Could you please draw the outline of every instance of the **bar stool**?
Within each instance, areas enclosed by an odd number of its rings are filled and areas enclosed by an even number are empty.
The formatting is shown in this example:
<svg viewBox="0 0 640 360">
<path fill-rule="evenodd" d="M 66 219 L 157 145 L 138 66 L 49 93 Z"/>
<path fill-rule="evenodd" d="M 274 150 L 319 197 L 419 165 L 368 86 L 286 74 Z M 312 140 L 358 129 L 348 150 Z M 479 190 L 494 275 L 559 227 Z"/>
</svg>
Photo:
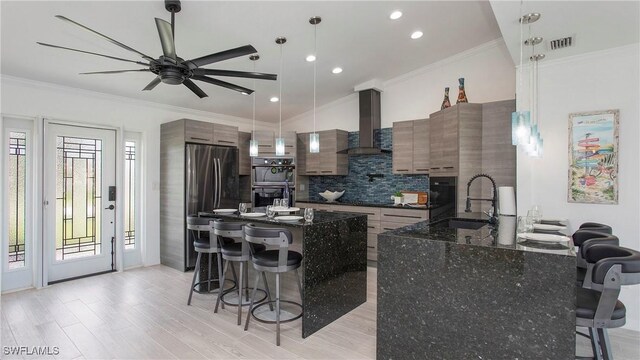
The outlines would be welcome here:
<svg viewBox="0 0 640 360">
<path fill-rule="evenodd" d="M 593 265 L 587 263 L 584 257 L 586 250 L 591 246 L 598 244 L 602 244 L 619 245 L 619 239 L 615 236 L 602 232 L 591 230 L 588 228 L 585 228 L 577 231 L 572 236 L 573 242 L 576 247 L 578 247 L 577 256 L 577 263 L 576 284 L 579 286 L 583 286 L 587 287 L 590 282 L 586 275 L 589 267 Z M 586 286 L 585 283 L 585 278 L 586 280 Z"/>
<path fill-rule="evenodd" d="M 586 222 L 582 224 L 581 224 L 579 228 L 579 230 L 589 230 L 596 231 L 609 234 L 612 234 L 612 227 L 608 225 L 594 222 Z"/>
<path fill-rule="evenodd" d="M 244 237 L 245 241 L 255 244 L 263 244 L 267 246 L 277 246 L 278 250 L 267 250 L 259 252 L 251 252 L 251 258 L 254 268 L 257 272 L 254 281 L 254 286 L 252 291 L 250 308 L 247 314 L 244 330 L 248 329 L 251 316 L 255 317 L 257 321 L 271 324 L 276 323 L 276 345 L 280 346 L 280 324 L 282 323 L 294 321 L 302 316 L 302 305 L 292 301 L 280 300 L 280 274 L 286 272 L 294 270 L 297 284 L 302 300 L 302 289 L 297 269 L 301 266 L 303 258 L 302 254 L 288 249 L 293 240 L 291 232 L 287 229 L 275 228 L 263 228 L 257 227 L 253 224 L 244 225 Z M 265 272 L 275 273 L 276 287 L 276 300 L 265 302 L 254 307 L 254 302 L 260 275 Z M 260 319 L 254 315 L 255 310 L 262 306 L 273 303 L 274 301 L 276 305 L 276 321 L 269 321 Z M 288 303 L 300 307 L 301 311 L 299 315 L 293 317 L 287 320 L 281 321 L 280 317 L 281 313 L 281 302 Z"/>
<path fill-rule="evenodd" d="M 202 293 L 212 293 L 211 286 L 214 282 L 219 282 L 219 278 L 211 279 L 212 266 L 212 255 L 217 253 L 217 258 L 218 274 L 222 274 L 222 260 L 217 240 L 211 243 L 210 239 L 215 239 L 213 228 L 213 220 L 206 218 L 193 215 L 187 217 L 187 229 L 193 232 L 194 238 L 194 247 L 197 254 L 197 258 L 187 304 L 190 305 L 192 298 L 193 292 Z M 206 280 L 201 280 L 199 275 L 201 259 L 203 253 L 208 254 L 208 275 Z M 209 239 L 201 237 L 198 235 L 202 231 L 209 232 Z M 207 283 L 207 291 L 201 291 L 200 287 Z M 233 242 L 233 239 L 224 239 L 223 242 Z M 198 285 L 198 290 L 195 289 Z M 236 282 L 234 280 L 234 287 Z"/>
<path fill-rule="evenodd" d="M 237 242 L 220 242 L 222 258 L 226 261 L 222 274 L 222 284 L 221 286 L 224 290 L 224 284 L 230 261 L 232 269 L 234 261 L 239 263 L 239 274 L 237 290 L 237 304 L 233 304 L 225 301 L 224 297 L 235 289 L 218 293 L 214 313 L 218 313 L 218 308 L 221 302 L 223 310 L 225 304 L 238 307 L 237 316 L 237 324 L 241 326 L 242 307 L 249 305 L 248 268 L 246 268 L 251 257 L 251 251 L 256 252 L 264 251 L 266 247 L 260 244 L 250 244 L 243 240 L 243 229 L 244 223 L 238 222 L 226 222 L 223 220 L 218 219 L 213 222 L 214 233 L 219 239 L 230 238 L 240 240 Z M 265 294 L 258 302 L 262 301 L 268 297 L 271 301 L 266 277 L 263 272 L 262 276 L 266 290 L 257 289 Z M 242 300 L 242 292 L 245 295 L 246 303 Z"/>
<path fill-rule="evenodd" d="M 631 285 L 640 284 L 640 252 L 634 250 L 613 245 L 597 244 L 588 248 L 585 254 L 585 258 L 588 263 L 593 264 L 589 275 L 591 282 L 591 289 L 577 287 L 576 326 L 589 328 L 589 335 L 577 333 L 590 338 L 595 359 L 613 359 L 607 329 L 621 327 L 626 323 L 626 309 L 623 303 L 617 299 L 622 285 Z"/>
</svg>

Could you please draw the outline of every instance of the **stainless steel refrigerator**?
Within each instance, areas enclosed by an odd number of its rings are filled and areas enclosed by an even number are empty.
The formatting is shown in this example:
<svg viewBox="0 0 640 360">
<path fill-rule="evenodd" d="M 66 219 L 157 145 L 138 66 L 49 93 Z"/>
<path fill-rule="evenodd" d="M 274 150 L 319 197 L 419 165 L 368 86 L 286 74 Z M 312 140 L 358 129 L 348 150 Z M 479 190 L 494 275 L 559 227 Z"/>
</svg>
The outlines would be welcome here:
<svg viewBox="0 0 640 360">
<path fill-rule="evenodd" d="M 185 179 L 185 194 L 187 215 L 196 214 L 201 211 L 209 211 L 219 208 L 237 208 L 239 203 L 239 176 L 238 149 L 218 146 L 191 144 L 186 144 L 185 161 L 186 170 Z M 191 268 L 195 267 L 196 255 L 193 245 L 193 235 L 187 231 L 185 239 L 186 259 L 186 267 Z"/>
</svg>

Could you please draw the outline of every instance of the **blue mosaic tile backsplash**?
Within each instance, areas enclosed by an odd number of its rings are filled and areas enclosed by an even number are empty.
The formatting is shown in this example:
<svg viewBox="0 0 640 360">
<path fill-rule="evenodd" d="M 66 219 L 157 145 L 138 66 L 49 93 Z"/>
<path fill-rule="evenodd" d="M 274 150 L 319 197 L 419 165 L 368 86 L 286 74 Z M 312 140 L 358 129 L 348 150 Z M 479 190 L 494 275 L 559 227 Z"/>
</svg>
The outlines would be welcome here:
<svg viewBox="0 0 640 360">
<path fill-rule="evenodd" d="M 376 204 L 388 204 L 392 203 L 391 197 L 396 190 L 420 191 L 427 191 L 429 186 L 428 175 L 397 175 L 392 173 L 392 153 L 384 153 L 379 155 L 349 156 L 349 174 L 345 176 L 309 176 L 309 199 L 313 201 L 324 201 L 318 194 L 326 190 L 335 191 L 345 190 L 345 194 L 339 199 L 343 202 L 362 202 Z M 377 131 L 374 135 L 374 141 L 379 142 L 381 148 L 392 150 L 392 128 L 385 128 Z M 358 147 L 359 132 L 348 133 L 349 148 Z M 374 178 L 371 183 L 367 174 L 379 174 L 384 176 L 380 178 Z"/>
</svg>

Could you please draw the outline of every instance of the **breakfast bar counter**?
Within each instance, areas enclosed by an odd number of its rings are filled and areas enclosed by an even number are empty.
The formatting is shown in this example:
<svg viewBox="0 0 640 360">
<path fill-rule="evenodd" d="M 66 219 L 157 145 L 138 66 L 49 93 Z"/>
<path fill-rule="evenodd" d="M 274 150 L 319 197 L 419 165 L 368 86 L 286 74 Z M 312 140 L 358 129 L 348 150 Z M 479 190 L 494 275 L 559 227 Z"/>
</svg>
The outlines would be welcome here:
<svg viewBox="0 0 640 360">
<path fill-rule="evenodd" d="M 304 258 L 301 269 L 303 314 L 302 321 L 302 337 L 307 337 L 362 304 L 366 301 L 367 267 L 367 216 L 360 214 L 316 211 L 312 222 L 301 221 L 290 223 L 271 220 L 266 217 L 251 218 L 235 214 L 225 214 L 202 212 L 198 215 L 256 224 L 258 226 L 287 228 L 293 233 L 294 242 L 291 249 L 301 252 Z M 255 212 L 264 211 L 258 207 Z"/>
</svg>

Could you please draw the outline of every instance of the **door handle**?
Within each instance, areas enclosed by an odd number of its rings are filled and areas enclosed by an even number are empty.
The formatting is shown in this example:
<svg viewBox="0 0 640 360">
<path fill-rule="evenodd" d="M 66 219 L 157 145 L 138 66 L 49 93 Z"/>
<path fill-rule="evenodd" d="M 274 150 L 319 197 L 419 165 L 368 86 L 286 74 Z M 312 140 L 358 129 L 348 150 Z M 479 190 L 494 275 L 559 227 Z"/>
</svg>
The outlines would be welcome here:
<svg viewBox="0 0 640 360">
<path fill-rule="evenodd" d="M 107 210 L 114 210 L 115 208 L 116 207 L 112 204 L 110 205 L 106 208 L 104 209 Z"/>
</svg>

